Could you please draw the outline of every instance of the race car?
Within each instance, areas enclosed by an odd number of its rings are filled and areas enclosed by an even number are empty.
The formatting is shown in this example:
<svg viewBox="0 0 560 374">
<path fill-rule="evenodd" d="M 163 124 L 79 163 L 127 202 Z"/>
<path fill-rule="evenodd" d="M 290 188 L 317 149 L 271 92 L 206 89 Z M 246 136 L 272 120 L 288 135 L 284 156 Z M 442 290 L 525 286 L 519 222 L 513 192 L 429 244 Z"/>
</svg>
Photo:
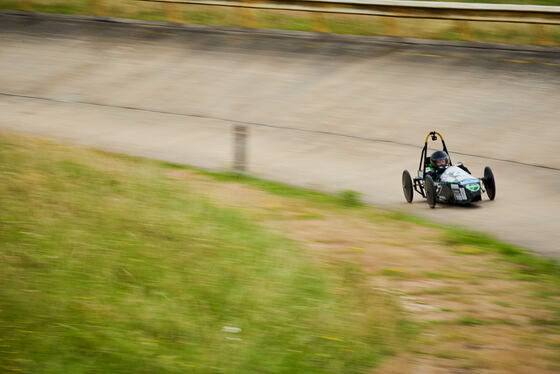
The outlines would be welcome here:
<svg viewBox="0 0 560 374">
<path fill-rule="evenodd" d="M 490 167 L 486 166 L 484 170 L 484 177 L 478 178 L 472 176 L 468 168 L 461 163 L 453 165 L 443 137 L 439 132 L 431 131 L 426 137 L 424 146 L 421 153 L 419 169 L 416 177 L 412 179 L 407 169 L 402 172 L 402 186 L 405 198 L 408 203 L 413 201 L 414 190 L 426 199 L 430 208 L 434 208 L 437 203 L 444 203 L 465 205 L 482 200 L 482 193 L 486 193 L 490 200 L 494 200 L 496 191 L 494 175 Z M 442 150 L 433 153 L 428 158 L 428 140 L 437 141 L 438 135 L 443 146 Z"/>
</svg>

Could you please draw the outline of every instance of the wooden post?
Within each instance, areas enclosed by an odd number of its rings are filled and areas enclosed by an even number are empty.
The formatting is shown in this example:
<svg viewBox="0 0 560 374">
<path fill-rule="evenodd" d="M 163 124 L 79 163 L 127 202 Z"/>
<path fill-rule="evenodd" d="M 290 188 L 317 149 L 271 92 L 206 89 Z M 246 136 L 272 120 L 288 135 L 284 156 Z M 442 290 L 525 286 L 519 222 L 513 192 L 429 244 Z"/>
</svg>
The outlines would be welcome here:
<svg viewBox="0 0 560 374">
<path fill-rule="evenodd" d="M 236 172 L 243 174 L 246 172 L 247 166 L 247 147 L 248 129 L 246 125 L 234 125 L 234 163 L 233 167 Z"/>
</svg>

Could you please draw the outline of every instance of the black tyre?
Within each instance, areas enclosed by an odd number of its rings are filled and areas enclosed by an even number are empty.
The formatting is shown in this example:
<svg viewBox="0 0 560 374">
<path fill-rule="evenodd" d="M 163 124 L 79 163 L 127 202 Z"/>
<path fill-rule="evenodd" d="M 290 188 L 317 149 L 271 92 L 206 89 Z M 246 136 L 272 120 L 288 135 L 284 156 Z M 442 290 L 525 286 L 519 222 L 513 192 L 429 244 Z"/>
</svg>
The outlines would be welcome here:
<svg viewBox="0 0 560 374">
<path fill-rule="evenodd" d="M 484 175 L 483 182 L 487 195 L 490 200 L 494 200 L 496 192 L 496 188 L 494 176 L 492 171 L 490 167 L 486 166 L 484 170 Z"/>
<path fill-rule="evenodd" d="M 410 173 L 406 170 L 404 170 L 402 176 L 402 186 L 405 198 L 408 203 L 411 203 L 413 199 L 413 190 L 412 179 Z"/>
<path fill-rule="evenodd" d="M 436 191 L 435 184 L 431 176 L 427 175 L 425 179 L 425 189 L 427 201 L 430 208 L 434 208 L 436 204 Z"/>
</svg>

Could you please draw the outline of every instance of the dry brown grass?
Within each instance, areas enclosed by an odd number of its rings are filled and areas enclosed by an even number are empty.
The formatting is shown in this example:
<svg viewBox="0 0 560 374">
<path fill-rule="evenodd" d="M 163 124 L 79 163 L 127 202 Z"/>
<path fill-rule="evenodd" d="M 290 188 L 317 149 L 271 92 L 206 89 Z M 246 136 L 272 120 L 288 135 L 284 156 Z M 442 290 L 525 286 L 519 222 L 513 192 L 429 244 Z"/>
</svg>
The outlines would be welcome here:
<svg viewBox="0 0 560 374">
<path fill-rule="evenodd" d="M 219 203 L 243 209 L 260 218 L 262 223 L 290 237 L 312 252 L 317 261 L 326 264 L 343 261 L 357 264 L 369 274 L 371 287 L 398 296 L 404 309 L 415 319 L 425 326 L 421 339 L 412 349 L 390 360 L 374 373 L 555 373 L 560 369 L 557 357 L 560 338 L 559 330 L 551 326 L 535 324 L 535 320 L 545 320 L 550 312 L 550 303 L 557 303 L 559 299 L 543 300 L 535 296 L 535 283 L 512 279 L 508 265 L 500 262 L 495 254 L 484 253 L 471 246 L 450 247 L 442 243 L 440 229 L 419 226 L 406 222 L 391 220 L 372 220 L 360 209 L 341 213 L 315 205 L 303 200 L 283 198 L 243 184 L 230 182 L 216 182 L 209 178 L 186 170 L 175 170 L 170 175 L 206 192 L 211 199 Z"/>
</svg>

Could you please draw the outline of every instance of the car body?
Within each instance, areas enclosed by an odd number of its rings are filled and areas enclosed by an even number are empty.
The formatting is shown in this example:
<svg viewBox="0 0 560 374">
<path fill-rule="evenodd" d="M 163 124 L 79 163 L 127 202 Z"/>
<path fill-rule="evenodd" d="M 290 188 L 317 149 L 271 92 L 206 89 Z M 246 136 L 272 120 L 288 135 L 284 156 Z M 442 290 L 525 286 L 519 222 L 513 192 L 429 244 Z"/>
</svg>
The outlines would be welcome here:
<svg viewBox="0 0 560 374">
<path fill-rule="evenodd" d="M 438 202 L 442 202 L 462 204 L 467 204 L 481 200 L 482 186 L 480 179 L 474 177 L 458 166 L 449 166 L 441 176 L 438 183 L 436 181 L 436 198 Z"/>
</svg>

